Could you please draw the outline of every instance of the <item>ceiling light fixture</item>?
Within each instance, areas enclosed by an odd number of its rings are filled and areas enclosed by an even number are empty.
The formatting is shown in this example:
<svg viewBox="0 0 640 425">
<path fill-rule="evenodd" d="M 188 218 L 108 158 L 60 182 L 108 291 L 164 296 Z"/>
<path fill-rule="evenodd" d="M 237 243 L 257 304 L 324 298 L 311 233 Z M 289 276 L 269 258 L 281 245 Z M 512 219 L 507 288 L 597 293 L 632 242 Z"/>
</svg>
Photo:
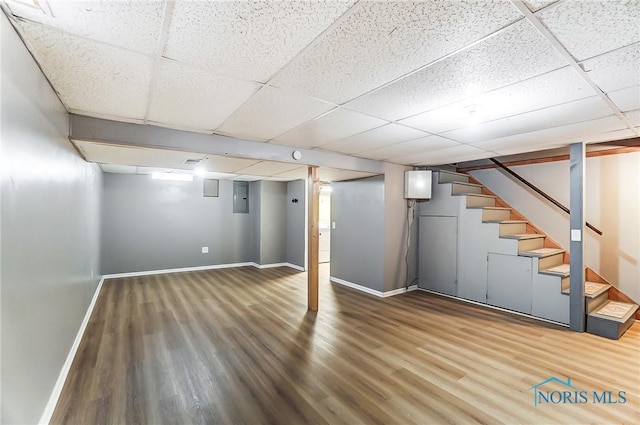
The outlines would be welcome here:
<svg viewBox="0 0 640 425">
<path fill-rule="evenodd" d="M 152 179 L 157 180 L 181 181 L 187 181 L 192 182 L 194 178 L 193 175 L 189 174 L 167 173 L 154 172 L 152 175 Z"/>
<path fill-rule="evenodd" d="M 194 175 L 201 177 L 205 175 L 207 171 L 206 171 L 204 167 L 199 166 L 194 169 Z"/>
</svg>

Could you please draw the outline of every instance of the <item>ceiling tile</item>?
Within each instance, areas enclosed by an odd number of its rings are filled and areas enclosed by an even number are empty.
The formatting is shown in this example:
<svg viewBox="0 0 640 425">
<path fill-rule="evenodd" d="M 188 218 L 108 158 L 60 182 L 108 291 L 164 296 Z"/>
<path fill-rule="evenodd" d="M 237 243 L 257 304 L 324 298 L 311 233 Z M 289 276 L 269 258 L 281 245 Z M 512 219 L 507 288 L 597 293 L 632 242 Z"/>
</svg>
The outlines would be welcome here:
<svg viewBox="0 0 640 425">
<path fill-rule="evenodd" d="M 371 159 L 380 160 L 390 160 L 394 158 L 398 158 L 451 147 L 461 145 L 458 142 L 438 136 L 430 136 L 426 137 L 393 145 L 369 151 L 358 153 L 358 156 Z"/>
<path fill-rule="evenodd" d="M 510 116 L 572 101 L 594 95 L 593 89 L 570 67 L 565 67 L 545 74 L 448 105 L 399 121 L 399 123 L 422 129 L 431 133 L 438 133 L 466 126 L 469 122 L 469 106 L 473 104 L 483 120 L 487 121 Z"/>
<path fill-rule="evenodd" d="M 626 125 L 616 116 L 610 116 L 608 117 L 541 130 L 485 141 L 475 145 L 479 147 L 501 153 L 501 154 L 507 150 L 516 147 L 523 147 L 523 152 L 528 150 L 532 151 L 537 150 L 542 147 L 559 146 L 565 146 L 569 143 L 581 141 L 587 141 L 585 138 L 594 136 L 617 130 L 625 129 Z"/>
<path fill-rule="evenodd" d="M 534 12 L 539 10 L 559 0 L 524 0 L 524 2 L 531 11 Z"/>
<path fill-rule="evenodd" d="M 261 161 L 258 163 L 242 169 L 237 172 L 244 175 L 273 176 L 284 172 L 293 170 L 298 168 L 301 166 L 299 164 L 291 163 L 268 161 Z"/>
<path fill-rule="evenodd" d="M 636 110 L 627 112 L 624 114 L 627 119 L 633 123 L 635 127 L 640 127 L 640 109 Z"/>
<path fill-rule="evenodd" d="M 468 144 L 475 144 L 479 142 L 517 134 L 530 132 L 604 117 L 612 114 L 612 109 L 598 96 L 589 98 L 513 116 L 497 120 L 470 125 L 459 129 L 443 133 L 442 136 Z"/>
<path fill-rule="evenodd" d="M 49 13 L 45 5 L 46 14 L 38 9 L 16 2 L 7 2 L 8 6 L 14 15 L 60 29 L 67 33 L 79 36 L 148 54 L 156 53 L 164 11 L 164 2 L 159 0 L 155 1 L 92 1 L 46 0 L 53 14 Z"/>
<path fill-rule="evenodd" d="M 349 170 L 331 168 L 329 167 L 320 167 L 318 171 L 318 177 L 320 181 L 329 182 L 350 180 L 374 176 L 377 174 L 372 173 Z"/>
<path fill-rule="evenodd" d="M 148 119 L 155 122 L 186 127 L 211 130 L 216 128 L 260 88 L 258 84 L 234 79 L 229 77 L 218 75 L 171 61 L 163 60 L 159 69 L 158 80 L 151 98 L 151 102 Z"/>
<path fill-rule="evenodd" d="M 353 4 L 354 0 L 334 1 L 321 2 L 309 1 L 196 1 L 178 1 L 175 6 L 167 43 L 164 54 L 166 57 L 207 67 L 221 73 L 243 79 L 265 82 L 346 11 Z"/>
<path fill-rule="evenodd" d="M 265 177 L 261 176 L 243 175 L 242 175 L 240 175 L 233 178 L 234 181 L 247 181 L 249 182 L 261 180 Z"/>
<path fill-rule="evenodd" d="M 638 30 L 640 23 L 640 9 L 636 0 L 599 0 L 595 1 L 563 1 L 536 14 L 541 21 L 576 59 L 581 60 L 588 58 L 622 47 L 640 40 L 640 34 Z"/>
<path fill-rule="evenodd" d="M 352 136 L 325 145 L 319 146 L 322 149 L 350 154 L 371 150 L 385 146 L 394 144 L 427 136 L 428 134 L 422 131 L 410 128 L 405 126 L 392 123 Z"/>
<path fill-rule="evenodd" d="M 292 130 L 274 139 L 274 143 L 282 144 L 291 146 L 310 147 L 316 147 L 322 145 L 387 124 L 386 121 L 356 112 L 347 110 L 342 108 L 338 108 L 318 118 Z"/>
<path fill-rule="evenodd" d="M 272 81 L 274 85 L 292 88 L 337 103 L 342 103 L 382 85 L 496 31 L 521 17 L 520 13 L 507 1 L 432 1 L 420 2 L 398 1 L 362 1 L 339 25 L 286 66 Z"/>
<path fill-rule="evenodd" d="M 587 72 L 590 79 L 600 87 L 604 92 L 608 92 L 631 86 L 635 86 L 640 85 L 640 43 L 636 43 L 631 45 L 583 62 L 582 67 Z"/>
<path fill-rule="evenodd" d="M 136 174 L 136 166 L 127 165 L 107 164 L 103 163 L 99 165 L 103 172 L 107 173 L 128 174 Z"/>
<path fill-rule="evenodd" d="M 288 178 L 295 179 L 307 179 L 308 175 L 308 167 L 306 166 L 301 166 L 301 167 L 291 170 L 276 174 L 275 176 L 278 177 Z"/>
<path fill-rule="evenodd" d="M 621 111 L 628 111 L 636 109 L 640 109 L 640 86 L 636 86 L 608 93 L 608 97 L 612 100 Z"/>
<path fill-rule="evenodd" d="M 237 137 L 255 140 L 269 140 L 290 130 L 334 108 L 335 105 L 308 97 L 296 94 L 280 89 L 268 86 L 264 86 L 223 123 L 216 131 Z"/>
<path fill-rule="evenodd" d="M 565 66 L 567 62 L 557 54 L 546 40 L 525 21 L 520 21 L 497 35 L 469 49 L 452 56 L 381 89 L 348 103 L 347 107 L 391 120 L 397 120 L 407 117 L 514 83 Z"/>
<path fill-rule="evenodd" d="M 208 171 L 212 172 L 233 173 L 260 162 L 259 160 L 258 160 L 217 155 L 208 155 L 199 165 Z"/>
<path fill-rule="evenodd" d="M 74 144 L 83 152 L 84 156 L 87 161 L 105 164 L 120 165 L 142 167 L 160 167 L 170 169 L 192 170 L 196 167 L 184 163 L 188 159 L 202 159 L 206 154 L 189 152 L 132 146 L 114 145 L 106 143 L 79 141 L 74 141 Z"/>
<path fill-rule="evenodd" d="M 488 152 L 482 149 L 476 147 L 465 145 L 460 145 L 453 147 L 427 152 L 393 159 L 393 162 L 408 165 L 439 165 L 485 158 L 495 156 L 495 152 Z"/>
<path fill-rule="evenodd" d="M 147 96 L 151 77 L 152 59 L 143 55 L 63 33 L 61 31 L 38 24 L 25 21 L 18 21 L 17 25 L 28 47 L 66 106 L 75 110 L 114 116 L 140 119 L 144 118 Z"/>
</svg>

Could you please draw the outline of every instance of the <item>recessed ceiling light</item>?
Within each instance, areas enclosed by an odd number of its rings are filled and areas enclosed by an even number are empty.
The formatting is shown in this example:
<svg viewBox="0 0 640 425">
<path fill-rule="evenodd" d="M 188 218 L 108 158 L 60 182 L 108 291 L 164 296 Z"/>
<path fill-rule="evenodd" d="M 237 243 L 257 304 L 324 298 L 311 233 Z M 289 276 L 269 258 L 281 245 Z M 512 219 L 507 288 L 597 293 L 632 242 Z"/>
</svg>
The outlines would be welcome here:
<svg viewBox="0 0 640 425">
<path fill-rule="evenodd" d="M 159 180 L 182 181 L 193 181 L 194 177 L 190 174 L 167 173 L 154 172 L 152 175 L 152 179 Z"/>
</svg>

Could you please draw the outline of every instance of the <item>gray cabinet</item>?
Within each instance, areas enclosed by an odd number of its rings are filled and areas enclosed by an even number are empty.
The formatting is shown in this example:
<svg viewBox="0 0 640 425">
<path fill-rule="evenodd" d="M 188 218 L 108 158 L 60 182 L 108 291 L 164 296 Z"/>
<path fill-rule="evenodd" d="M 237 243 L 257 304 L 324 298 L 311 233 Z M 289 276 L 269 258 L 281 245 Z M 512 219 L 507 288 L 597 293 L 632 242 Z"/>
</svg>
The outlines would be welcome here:
<svg viewBox="0 0 640 425">
<path fill-rule="evenodd" d="M 458 227 L 458 217 L 446 216 L 420 216 L 419 223 L 419 287 L 448 295 L 457 295 L 457 249 Z"/>
<path fill-rule="evenodd" d="M 523 257 L 508 255 L 489 253 L 487 259 L 487 273 L 488 277 L 487 302 L 488 304 L 528 314 L 532 313 L 532 281 L 533 259 L 529 257 Z"/>
</svg>

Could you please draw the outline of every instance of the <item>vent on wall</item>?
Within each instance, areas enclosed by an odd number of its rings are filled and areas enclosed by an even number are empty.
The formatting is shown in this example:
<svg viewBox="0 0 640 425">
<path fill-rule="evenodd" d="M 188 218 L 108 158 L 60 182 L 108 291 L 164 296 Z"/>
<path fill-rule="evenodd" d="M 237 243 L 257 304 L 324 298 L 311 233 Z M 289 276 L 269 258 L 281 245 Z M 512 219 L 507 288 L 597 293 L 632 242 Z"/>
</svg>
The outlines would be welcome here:
<svg viewBox="0 0 640 425">
<path fill-rule="evenodd" d="M 184 162 L 184 164 L 189 165 L 195 165 L 199 164 L 202 160 L 203 159 L 186 159 Z"/>
</svg>

